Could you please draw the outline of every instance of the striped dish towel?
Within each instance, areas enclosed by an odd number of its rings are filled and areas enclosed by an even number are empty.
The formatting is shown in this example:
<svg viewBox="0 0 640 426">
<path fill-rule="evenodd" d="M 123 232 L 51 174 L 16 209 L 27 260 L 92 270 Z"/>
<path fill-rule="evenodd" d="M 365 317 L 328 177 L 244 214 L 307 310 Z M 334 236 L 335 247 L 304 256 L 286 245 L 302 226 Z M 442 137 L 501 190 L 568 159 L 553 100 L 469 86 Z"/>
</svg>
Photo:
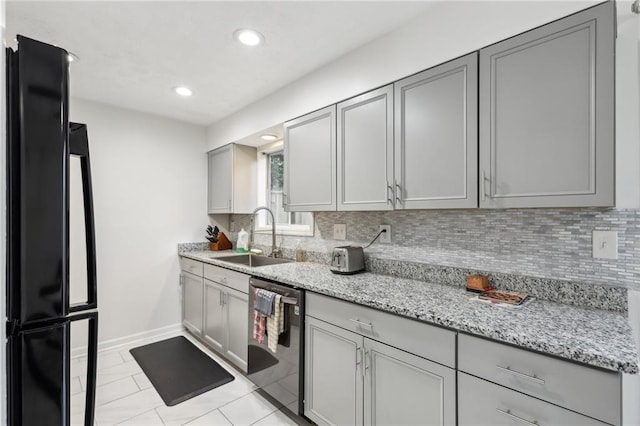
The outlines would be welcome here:
<svg viewBox="0 0 640 426">
<path fill-rule="evenodd" d="M 260 345 L 264 342 L 266 327 L 266 317 L 254 309 L 253 312 L 253 337 Z M 254 300 L 257 298 L 258 289 L 254 289 Z"/>
<path fill-rule="evenodd" d="M 268 347 L 273 353 L 277 353 L 277 347 L 279 336 L 284 330 L 284 304 L 280 295 L 275 295 L 273 314 L 267 318 Z"/>
</svg>

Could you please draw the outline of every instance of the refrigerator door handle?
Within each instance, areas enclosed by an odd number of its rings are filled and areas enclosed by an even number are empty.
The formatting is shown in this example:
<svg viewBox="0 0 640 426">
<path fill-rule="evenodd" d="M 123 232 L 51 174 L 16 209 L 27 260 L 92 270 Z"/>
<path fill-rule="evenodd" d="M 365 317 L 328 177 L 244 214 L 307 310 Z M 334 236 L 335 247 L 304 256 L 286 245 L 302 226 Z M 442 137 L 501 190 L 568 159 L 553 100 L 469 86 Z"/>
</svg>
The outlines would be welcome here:
<svg viewBox="0 0 640 426">
<path fill-rule="evenodd" d="M 74 315 L 69 317 L 70 322 L 82 320 L 88 320 L 88 339 L 87 362 L 87 381 L 85 401 L 85 420 L 84 422 L 85 426 L 93 426 L 95 421 L 95 404 L 97 372 L 98 332 L 98 312 L 94 311 Z M 65 378 L 67 386 L 66 412 L 70 414 L 70 376 L 71 346 L 69 336 L 65 347 L 66 367 L 67 374 Z"/>
<path fill-rule="evenodd" d="M 97 307 L 97 287 L 96 264 L 95 229 L 92 189 L 87 129 L 85 124 L 71 122 L 69 125 L 70 129 L 69 138 L 70 154 L 79 157 L 80 161 L 82 180 L 86 242 L 87 276 L 87 299 L 86 303 L 73 304 L 69 308 L 69 312 L 76 312 L 94 309 Z"/>
</svg>

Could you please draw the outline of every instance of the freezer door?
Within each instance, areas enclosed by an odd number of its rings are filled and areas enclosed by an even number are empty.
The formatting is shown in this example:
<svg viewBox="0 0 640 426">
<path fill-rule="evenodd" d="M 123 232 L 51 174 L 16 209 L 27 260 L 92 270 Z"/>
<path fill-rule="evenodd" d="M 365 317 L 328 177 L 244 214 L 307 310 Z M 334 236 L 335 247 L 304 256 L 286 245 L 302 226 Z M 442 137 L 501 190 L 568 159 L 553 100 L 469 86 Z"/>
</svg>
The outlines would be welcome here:
<svg viewBox="0 0 640 426">
<path fill-rule="evenodd" d="M 68 250 L 68 167 L 69 155 L 68 132 L 68 71 L 67 52 L 62 49 L 20 36 L 18 36 L 18 52 L 8 52 L 8 165 L 8 230 L 8 283 L 7 312 L 9 320 L 23 325 L 37 321 L 63 317 L 67 314 Z"/>
<path fill-rule="evenodd" d="M 77 424 L 93 425 L 94 420 L 96 367 L 97 355 L 97 312 L 79 314 L 64 321 L 17 331 L 9 336 L 7 343 L 8 365 L 7 383 L 8 387 L 8 424 L 14 426 L 50 426 Z M 89 337 L 86 376 L 86 392 L 83 396 L 82 407 L 74 407 L 73 412 L 80 412 L 80 418 L 72 416 L 70 376 L 71 366 L 70 351 L 71 323 L 76 321 L 87 323 Z"/>
</svg>

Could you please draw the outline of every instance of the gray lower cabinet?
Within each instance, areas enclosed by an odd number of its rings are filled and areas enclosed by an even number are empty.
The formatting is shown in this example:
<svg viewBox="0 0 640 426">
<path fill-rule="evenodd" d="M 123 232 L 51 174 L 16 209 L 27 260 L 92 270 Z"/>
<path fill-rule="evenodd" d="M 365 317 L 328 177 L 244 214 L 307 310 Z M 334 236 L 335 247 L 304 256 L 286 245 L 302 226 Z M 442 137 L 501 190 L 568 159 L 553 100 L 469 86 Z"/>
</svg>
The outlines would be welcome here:
<svg viewBox="0 0 640 426">
<path fill-rule="evenodd" d="M 542 424 L 563 424 L 566 411 L 580 414 L 573 423 L 567 420 L 567 424 L 580 424 L 580 417 L 588 416 L 608 424 L 617 425 L 621 424 L 622 390 L 621 375 L 618 373 L 586 366 L 482 338 L 459 333 L 458 338 L 458 370 L 496 384 L 496 389 L 504 400 L 491 401 L 492 405 L 502 401 L 501 405 L 492 409 L 520 409 L 526 405 L 527 398 L 514 396 L 524 394 L 534 401 L 543 400 L 550 404 L 538 404 L 539 407 L 562 407 L 566 409 L 552 411 L 560 413 L 555 417 L 543 416 L 544 412 L 551 414 L 552 410 L 542 409 L 528 412 L 527 420 L 536 419 Z M 459 408 L 462 412 L 464 407 L 475 407 L 475 396 L 469 400 L 464 397 L 476 393 L 462 388 L 459 381 Z M 513 403 L 510 407 L 505 401 L 511 401 L 509 393 L 513 394 Z M 509 416 L 499 413 L 500 418 Z"/>
<path fill-rule="evenodd" d="M 304 412 L 307 417 L 320 425 L 355 425 L 363 423 L 363 393 L 362 352 L 363 340 L 362 336 L 308 316 L 305 317 L 305 393 Z"/>
<path fill-rule="evenodd" d="M 203 290 L 203 278 L 188 272 L 183 271 L 181 276 L 182 278 L 182 291 L 183 307 L 182 311 L 183 317 L 183 325 L 192 332 L 199 335 L 202 331 L 203 322 L 203 302 L 202 298 Z"/>
<path fill-rule="evenodd" d="M 226 323 L 224 307 L 224 291 L 225 287 L 209 280 L 204 280 L 205 320 L 204 327 L 202 335 L 206 342 L 213 348 L 222 353 L 225 347 L 226 331 Z"/>
<path fill-rule="evenodd" d="M 466 208 L 477 207 L 477 164 L 478 146 L 477 113 L 478 85 L 477 52 L 470 54 L 399 81 L 394 84 L 395 102 L 395 209 Z"/>
<path fill-rule="evenodd" d="M 489 425 L 494 426 L 507 425 L 544 425 L 571 426 L 605 425 L 607 424 L 577 413 L 475 377 L 464 373 L 458 372 L 458 418 L 460 426 L 466 426 Z"/>
<path fill-rule="evenodd" d="M 189 331 L 242 370 L 246 372 L 247 368 L 248 334 L 248 302 L 249 276 L 244 274 L 184 257 L 180 258 L 182 272 L 181 276 L 183 307 L 183 324 Z"/>
<path fill-rule="evenodd" d="M 482 49 L 480 56 L 480 208 L 614 206 L 614 100 L 615 2 L 607 2 Z"/>
<path fill-rule="evenodd" d="M 284 154 L 285 158 L 284 173 L 284 206 L 286 211 L 336 211 L 336 105 L 331 106 L 290 121 L 284 124 Z"/>
<path fill-rule="evenodd" d="M 337 104 L 337 210 L 393 210 L 393 84 L 384 87 Z"/>
<path fill-rule="evenodd" d="M 229 360 L 246 372 L 247 367 L 248 331 L 248 294 L 233 289 L 224 285 L 209 280 L 205 278 L 204 283 L 205 305 L 204 326 L 202 336 L 206 343 L 214 349 L 226 356 Z"/>
<path fill-rule="evenodd" d="M 309 316 L 306 319 L 305 378 L 305 415 L 319 425 L 382 425 L 399 424 L 452 425 L 456 424 L 455 403 L 456 395 L 455 370 Z"/>
<path fill-rule="evenodd" d="M 364 375 L 365 379 L 364 394 L 364 425 L 451 425 L 455 424 L 456 383 L 454 370 L 436 363 L 378 342 L 364 338 Z"/>
</svg>

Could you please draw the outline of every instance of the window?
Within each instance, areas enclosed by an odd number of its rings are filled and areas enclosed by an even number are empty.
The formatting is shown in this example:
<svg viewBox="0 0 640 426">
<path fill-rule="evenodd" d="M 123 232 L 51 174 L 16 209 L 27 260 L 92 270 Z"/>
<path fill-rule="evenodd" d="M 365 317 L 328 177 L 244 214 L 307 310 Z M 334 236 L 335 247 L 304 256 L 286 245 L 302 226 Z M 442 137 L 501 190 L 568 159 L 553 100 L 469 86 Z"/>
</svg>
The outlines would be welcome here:
<svg viewBox="0 0 640 426">
<path fill-rule="evenodd" d="M 258 149 L 258 160 L 259 188 L 264 188 L 264 191 L 259 191 L 258 201 L 259 205 L 265 205 L 273 211 L 276 222 L 276 229 L 279 234 L 309 236 L 313 235 L 314 224 L 313 219 L 313 214 L 308 212 L 285 212 L 283 205 L 284 165 L 284 152 L 282 148 L 282 140 L 273 144 Z M 271 216 L 260 210 L 256 224 L 256 231 L 271 231 Z"/>
</svg>

